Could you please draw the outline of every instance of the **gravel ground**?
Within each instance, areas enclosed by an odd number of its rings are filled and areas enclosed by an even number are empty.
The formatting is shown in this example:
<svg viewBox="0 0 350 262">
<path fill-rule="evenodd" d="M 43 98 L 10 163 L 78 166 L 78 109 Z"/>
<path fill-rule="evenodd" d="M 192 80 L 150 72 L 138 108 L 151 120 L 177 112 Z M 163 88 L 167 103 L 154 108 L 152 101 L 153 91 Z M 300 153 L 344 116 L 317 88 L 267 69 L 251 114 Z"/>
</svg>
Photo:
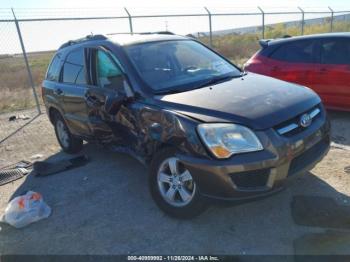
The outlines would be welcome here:
<svg viewBox="0 0 350 262">
<path fill-rule="evenodd" d="M 316 237 L 306 237 L 336 231 L 330 228 L 298 225 L 293 220 L 291 206 L 292 198 L 298 195 L 328 197 L 340 205 L 350 206 L 350 113 L 338 113 L 330 112 L 333 129 L 332 138 L 333 142 L 331 150 L 322 162 L 309 173 L 289 181 L 287 189 L 276 195 L 265 199 L 241 205 L 226 207 L 212 206 L 202 215 L 192 220 L 184 221 L 169 218 L 156 207 L 149 194 L 147 184 L 147 169 L 135 160 L 125 155 L 113 153 L 97 145 L 86 144 L 84 150 L 91 160 L 88 165 L 76 169 L 45 177 L 38 178 L 31 175 L 0 187 L 0 215 L 10 199 L 29 190 L 40 192 L 53 211 L 51 217 L 21 229 L 15 229 L 5 224 L 1 224 L 0 239 L 0 254 L 193 254 L 290 254 L 311 253 L 315 251 L 310 245 L 319 244 Z M 0 139 L 4 139 L 21 126 L 31 121 L 19 131 L 0 143 L 0 166 L 4 166 L 23 159 L 27 159 L 36 154 L 42 154 L 42 159 L 59 159 L 69 157 L 61 152 L 54 137 L 52 128 L 44 114 L 33 119 L 35 111 L 23 112 L 31 116 L 30 120 L 8 121 L 8 115 L 0 115 Z M 336 230 L 343 233 L 342 242 L 346 234 L 350 234 L 345 228 Z M 345 248 L 346 252 L 350 253 L 350 249 Z M 306 245 L 303 241 L 309 241 Z"/>
</svg>

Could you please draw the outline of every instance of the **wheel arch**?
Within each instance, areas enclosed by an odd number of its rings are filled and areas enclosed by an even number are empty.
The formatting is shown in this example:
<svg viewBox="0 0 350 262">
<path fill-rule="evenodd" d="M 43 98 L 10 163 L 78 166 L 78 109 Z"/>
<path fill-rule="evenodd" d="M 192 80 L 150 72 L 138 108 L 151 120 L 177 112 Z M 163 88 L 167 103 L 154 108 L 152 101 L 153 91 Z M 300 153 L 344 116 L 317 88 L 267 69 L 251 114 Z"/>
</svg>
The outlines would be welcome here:
<svg viewBox="0 0 350 262">
<path fill-rule="evenodd" d="M 56 115 L 58 114 L 62 116 L 62 114 L 59 109 L 58 109 L 55 107 L 51 106 L 48 111 L 48 113 L 49 119 L 52 124 L 54 124 L 54 120 Z"/>
</svg>

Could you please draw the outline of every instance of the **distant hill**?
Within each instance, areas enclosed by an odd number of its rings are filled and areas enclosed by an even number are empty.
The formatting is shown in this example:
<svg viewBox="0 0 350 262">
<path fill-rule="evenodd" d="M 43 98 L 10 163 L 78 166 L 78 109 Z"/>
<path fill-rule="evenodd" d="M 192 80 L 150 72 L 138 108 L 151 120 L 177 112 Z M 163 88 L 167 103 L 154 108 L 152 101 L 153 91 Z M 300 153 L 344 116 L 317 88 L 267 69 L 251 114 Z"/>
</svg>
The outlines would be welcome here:
<svg viewBox="0 0 350 262">
<path fill-rule="evenodd" d="M 261 26 L 249 26 L 251 27 L 246 27 L 230 29 L 222 30 L 217 30 L 212 32 L 213 36 L 220 36 L 232 34 L 239 34 L 256 33 L 261 32 Z M 305 26 L 315 25 L 318 25 L 331 22 L 330 21 L 330 17 L 328 15 L 328 17 L 309 19 L 304 20 Z M 350 21 L 350 14 L 345 14 L 343 15 L 338 15 L 334 16 L 334 22 L 346 21 Z M 291 27 L 300 26 L 301 22 L 301 20 L 297 20 L 299 21 L 293 21 L 280 23 L 278 24 L 283 24 L 286 28 Z M 209 32 L 195 32 L 197 33 L 192 33 L 192 35 L 197 36 L 209 36 Z M 266 27 L 272 27 L 277 24 L 267 24 Z"/>
</svg>

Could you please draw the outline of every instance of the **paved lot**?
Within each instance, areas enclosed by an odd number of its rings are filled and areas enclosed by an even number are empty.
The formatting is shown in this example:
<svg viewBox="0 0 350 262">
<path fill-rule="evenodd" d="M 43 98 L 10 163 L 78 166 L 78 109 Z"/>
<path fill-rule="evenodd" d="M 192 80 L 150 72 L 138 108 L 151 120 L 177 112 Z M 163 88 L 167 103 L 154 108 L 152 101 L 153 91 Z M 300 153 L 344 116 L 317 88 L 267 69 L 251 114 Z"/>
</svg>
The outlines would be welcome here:
<svg viewBox="0 0 350 262">
<path fill-rule="evenodd" d="M 147 169 L 135 160 L 125 155 L 113 153 L 97 145 L 85 145 L 84 151 L 92 161 L 84 167 L 41 178 L 30 175 L 0 188 L 0 215 L 10 199 L 29 190 L 40 192 L 53 211 L 50 217 L 22 229 L 15 229 L 5 224 L 0 224 L 0 254 L 204 254 L 288 254 L 311 253 L 334 248 L 324 237 L 332 236 L 332 243 L 342 243 L 348 247 L 350 231 L 340 222 L 337 230 L 326 225 L 314 226 L 296 224 L 291 206 L 294 195 L 325 197 L 334 200 L 337 204 L 350 209 L 350 172 L 346 167 L 350 166 L 350 113 L 331 113 L 334 130 L 333 135 L 334 145 L 326 158 L 309 173 L 290 181 L 287 189 L 276 195 L 262 200 L 238 206 L 224 207 L 211 207 L 201 216 L 189 221 L 176 220 L 165 216 L 152 201 L 147 186 Z M 0 144 L 0 166 L 24 159 L 38 153 L 51 160 L 69 157 L 60 152 L 45 115 L 34 120 L 20 131 Z M 6 115 L 0 122 L 0 134 L 10 126 Z M 326 209 L 323 214 L 316 214 L 315 217 L 333 217 Z M 346 248 L 341 251 L 350 253 L 350 249 Z"/>
</svg>

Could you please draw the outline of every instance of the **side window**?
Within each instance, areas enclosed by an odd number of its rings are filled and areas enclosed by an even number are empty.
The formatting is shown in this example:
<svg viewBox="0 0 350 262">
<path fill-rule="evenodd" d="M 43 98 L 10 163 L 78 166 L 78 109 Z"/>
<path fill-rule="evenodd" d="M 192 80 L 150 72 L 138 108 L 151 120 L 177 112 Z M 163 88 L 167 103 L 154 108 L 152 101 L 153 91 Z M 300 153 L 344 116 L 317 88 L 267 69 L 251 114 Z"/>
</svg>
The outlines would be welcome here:
<svg viewBox="0 0 350 262">
<path fill-rule="evenodd" d="M 60 54 L 56 54 L 52 60 L 52 61 L 47 72 L 46 79 L 52 81 L 56 81 L 56 83 L 59 79 L 60 65 Z"/>
<path fill-rule="evenodd" d="M 118 65 L 115 58 L 113 58 L 108 54 L 105 52 L 101 50 L 97 50 L 96 55 L 96 69 L 97 85 L 101 87 L 106 88 L 114 89 L 120 91 L 124 91 L 123 81 L 124 79 L 122 71 Z"/>
<path fill-rule="evenodd" d="M 341 39 L 337 38 L 339 39 L 331 39 L 325 40 L 322 42 L 321 51 L 321 62 L 325 64 L 342 64 L 349 65 L 350 63 L 350 40 L 346 39 Z"/>
<path fill-rule="evenodd" d="M 63 70 L 62 81 L 65 83 L 69 83 L 83 85 L 87 84 L 85 74 L 84 52 L 84 49 L 79 49 L 74 51 L 73 51 L 69 54 L 68 55 L 65 62 L 63 66 Z"/>
<path fill-rule="evenodd" d="M 315 62 L 316 58 L 315 56 L 316 46 L 316 41 L 309 41 L 311 40 L 305 41 L 296 41 L 289 43 L 284 44 L 280 47 L 274 52 L 272 54 L 270 57 L 273 59 L 289 62 L 294 63 L 311 63 Z"/>
</svg>

